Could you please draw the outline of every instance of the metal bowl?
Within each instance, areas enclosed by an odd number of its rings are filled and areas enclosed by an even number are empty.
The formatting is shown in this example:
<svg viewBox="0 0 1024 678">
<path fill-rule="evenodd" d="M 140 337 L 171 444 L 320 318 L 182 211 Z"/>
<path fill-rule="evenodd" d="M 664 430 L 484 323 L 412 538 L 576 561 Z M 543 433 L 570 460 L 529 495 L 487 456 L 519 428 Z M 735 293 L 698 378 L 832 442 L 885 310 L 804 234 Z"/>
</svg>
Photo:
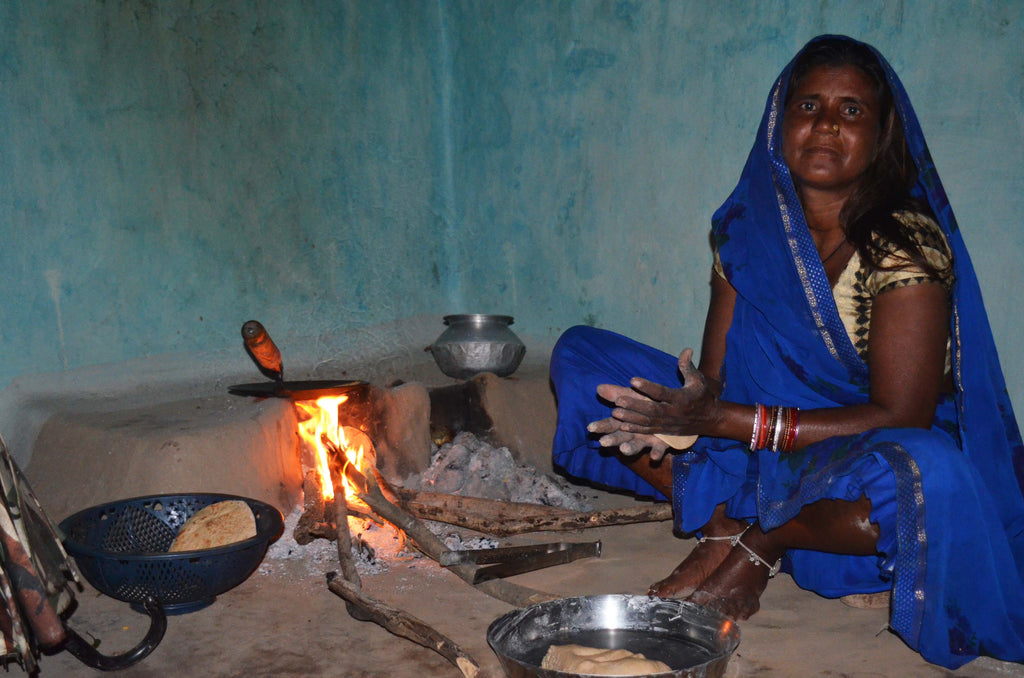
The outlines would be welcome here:
<svg viewBox="0 0 1024 678">
<path fill-rule="evenodd" d="M 490 372 L 502 377 L 510 375 L 517 369 L 525 354 L 526 349 L 523 343 L 509 327 L 513 322 L 512 316 L 481 314 L 445 315 L 444 322 L 448 327 L 429 348 L 438 366 L 444 374 L 455 378 L 466 379 L 483 372 Z"/>
<path fill-rule="evenodd" d="M 718 678 L 723 676 L 729 659 L 739 644 L 740 632 L 735 623 L 719 613 L 691 602 L 645 596 L 618 594 L 568 598 L 545 602 L 510 612 L 495 620 L 488 628 L 487 639 L 509 678 L 568 678 L 581 675 L 540 668 L 543 658 L 551 645 L 573 644 L 612 649 L 626 649 L 667 664 L 673 670 L 653 675 L 659 678 Z"/>
</svg>

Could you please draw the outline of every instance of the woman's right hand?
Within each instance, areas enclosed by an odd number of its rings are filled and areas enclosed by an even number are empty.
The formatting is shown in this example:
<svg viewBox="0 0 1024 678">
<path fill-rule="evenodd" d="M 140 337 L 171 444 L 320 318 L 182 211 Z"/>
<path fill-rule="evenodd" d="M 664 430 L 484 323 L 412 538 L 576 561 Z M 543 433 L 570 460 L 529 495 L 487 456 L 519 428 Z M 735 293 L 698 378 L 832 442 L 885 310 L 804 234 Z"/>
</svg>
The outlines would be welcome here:
<svg viewBox="0 0 1024 678">
<path fill-rule="evenodd" d="M 633 455 L 649 447 L 652 459 L 657 460 L 664 456 L 669 446 L 653 434 L 686 435 L 708 434 L 722 416 L 721 403 L 710 387 L 706 378 L 692 363 L 693 350 L 687 347 L 679 356 L 679 368 L 684 380 L 683 388 L 673 388 L 638 377 L 631 378 L 630 387 L 602 384 L 597 389 L 599 395 L 614 405 L 611 417 L 588 424 L 588 431 L 603 434 L 599 442 L 605 446 L 618 446 L 622 454 Z"/>
<path fill-rule="evenodd" d="M 623 455 L 632 456 L 648 448 L 652 460 L 660 460 L 668 450 L 667 443 L 652 433 L 648 434 L 624 430 L 624 422 L 614 416 L 614 409 L 613 416 L 588 424 L 587 431 L 602 434 L 598 442 L 604 447 L 617 447 Z M 598 387 L 598 393 L 604 398 L 616 404 L 618 408 L 620 402 L 625 406 L 638 395 L 632 388 L 603 384 Z"/>
</svg>

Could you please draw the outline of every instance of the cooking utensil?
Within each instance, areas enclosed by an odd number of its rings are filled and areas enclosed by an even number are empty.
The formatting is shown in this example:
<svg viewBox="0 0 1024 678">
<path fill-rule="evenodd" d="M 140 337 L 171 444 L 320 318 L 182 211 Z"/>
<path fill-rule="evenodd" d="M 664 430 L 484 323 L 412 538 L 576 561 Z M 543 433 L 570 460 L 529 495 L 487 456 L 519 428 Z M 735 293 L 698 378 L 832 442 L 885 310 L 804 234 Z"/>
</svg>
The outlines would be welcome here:
<svg viewBox="0 0 1024 678">
<path fill-rule="evenodd" d="M 448 327 L 429 348 L 437 364 L 443 373 L 454 378 L 467 379 L 481 372 L 490 372 L 500 376 L 508 376 L 517 369 L 525 354 L 526 347 L 509 327 L 513 322 L 512 316 L 480 314 L 445 315 L 444 322 Z"/>
<path fill-rule="evenodd" d="M 440 557 L 440 565 L 447 566 L 470 564 L 487 565 L 478 569 L 474 575 L 473 584 L 492 579 L 506 577 L 590 557 L 601 557 L 601 541 L 581 543 L 572 543 L 562 542 L 484 549 L 474 549 L 446 552 Z"/>
<path fill-rule="evenodd" d="M 296 400 L 313 400 L 326 396 L 336 396 L 346 394 L 362 394 L 368 386 L 368 382 L 358 381 L 324 380 L 309 380 L 305 381 L 291 381 L 252 383 L 232 385 L 228 388 L 230 394 L 263 398 L 275 397 Z"/>
<path fill-rule="evenodd" d="M 283 530 L 283 517 L 276 508 L 258 500 L 226 494 L 178 494 L 145 496 L 108 503 L 83 510 L 60 522 L 66 550 L 73 556 L 83 576 L 100 592 L 140 609 L 148 596 L 160 602 L 168 615 L 190 612 L 211 604 L 216 596 L 244 582 L 260 563 L 270 543 L 278 538 Z M 216 548 L 169 553 L 168 549 L 179 531 L 191 516 L 211 504 L 226 500 L 241 500 L 248 504 L 256 517 L 257 535 L 248 539 Z"/>
<path fill-rule="evenodd" d="M 591 647 L 628 650 L 667 664 L 672 670 L 654 675 L 658 678 L 720 678 L 724 673 L 729 659 L 741 640 L 739 630 L 735 623 L 717 612 L 690 602 L 644 596 L 615 594 L 578 597 L 548 601 L 510 612 L 496 619 L 488 628 L 487 639 L 509 678 L 569 678 L 575 674 L 539 668 L 550 645 L 574 644 Z"/>
<path fill-rule="evenodd" d="M 272 382 L 251 383 L 229 386 L 229 394 L 265 398 L 272 397 L 289 398 L 293 400 L 314 400 L 321 397 L 348 394 L 357 395 L 363 393 L 368 385 L 364 382 L 351 380 L 312 380 L 284 381 L 283 376 L 283 362 L 281 353 L 263 325 L 255 320 L 249 320 L 242 325 L 241 332 L 246 350 L 261 371 L 273 380 Z"/>
<path fill-rule="evenodd" d="M 247 350 L 258 366 L 277 382 L 283 380 L 283 365 L 280 351 L 262 324 L 255 320 L 251 320 L 244 323 L 241 329 L 241 333 Z"/>
</svg>

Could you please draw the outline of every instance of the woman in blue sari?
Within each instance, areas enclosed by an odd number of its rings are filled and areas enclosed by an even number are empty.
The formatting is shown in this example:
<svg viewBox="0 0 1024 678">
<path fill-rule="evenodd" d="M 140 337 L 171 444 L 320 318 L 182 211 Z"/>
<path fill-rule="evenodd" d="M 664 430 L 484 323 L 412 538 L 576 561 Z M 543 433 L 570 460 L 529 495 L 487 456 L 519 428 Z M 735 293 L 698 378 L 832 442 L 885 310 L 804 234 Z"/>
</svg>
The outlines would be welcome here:
<svg viewBox="0 0 1024 678">
<path fill-rule="evenodd" d="M 560 408 L 553 460 L 573 476 L 673 501 L 676 529 L 701 538 L 677 569 L 650 589 L 656 595 L 686 597 L 742 620 L 757 611 L 759 596 L 780 567 L 801 586 L 829 597 L 890 592 L 890 627 L 927 660 L 953 669 L 980 655 L 1024 662 L 1024 450 L 1006 390 L 974 271 L 912 107 L 896 74 L 875 49 L 843 36 L 822 36 L 810 42 L 781 73 L 770 94 L 754 146 L 735 190 L 714 216 L 715 272 L 698 368 L 688 348 L 678 358 L 610 332 L 580 326 L 565 333 L 553 352 L 551 371 Z M 671 450 L 665 436 L 700 436 L 689 450 Z"/>
</svg>

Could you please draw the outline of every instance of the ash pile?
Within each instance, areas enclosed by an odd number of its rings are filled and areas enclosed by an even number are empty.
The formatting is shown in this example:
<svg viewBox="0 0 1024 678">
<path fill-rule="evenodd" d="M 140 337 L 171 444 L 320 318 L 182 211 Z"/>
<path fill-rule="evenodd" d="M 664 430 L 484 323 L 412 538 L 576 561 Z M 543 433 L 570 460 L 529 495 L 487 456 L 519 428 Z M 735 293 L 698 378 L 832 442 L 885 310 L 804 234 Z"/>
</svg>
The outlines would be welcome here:
<svg viewBox="0 0 1024 678">
<path fill-rule="evenodd" d="M 409 476 L 403 485 L 409 489 L 514 502 L 530 503 L 579 511 L 589 511 L 592 507 L 586 495 L 563 478 L 517 462 L 507 447 L 494 447 L 470 432 L 460 432 L 449 442 L 432 451 L 430 466 L 423 472 Z"/>
</svg>

